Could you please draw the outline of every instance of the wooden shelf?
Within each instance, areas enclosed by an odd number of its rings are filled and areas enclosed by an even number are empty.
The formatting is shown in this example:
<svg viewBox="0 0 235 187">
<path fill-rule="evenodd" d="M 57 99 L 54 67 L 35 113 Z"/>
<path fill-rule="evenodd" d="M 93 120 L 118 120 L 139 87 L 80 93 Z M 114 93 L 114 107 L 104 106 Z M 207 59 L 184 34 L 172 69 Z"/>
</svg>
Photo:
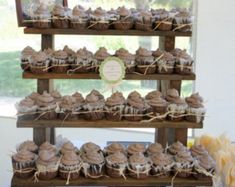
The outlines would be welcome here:
<svg viewBox="0 0 235 187">
<path fill-rule="evenodd" d="M 33 121 L 27 120 L 23 121 L 18 119 L 17 123 L 17 127 L 20 128 L 41 128 L 45 127 L 46 128 L 54 128 L 52 127 L 61 128 L 174 128 L 178 129 L 185 128 L 203 128 L 203 124 L 201 123 L 193 123 L 185 121 L 179 122 L 166 121 L 160 122 L 150 122 L 148 123 L 144 122 L 140 122 L 124 121 L 126 120 L 120 121 L 109 121 L 105 120 L 93 121 L 82 120 L 72 121 L 52 120 L 41 120 Z"/>
<path fill-rule="evenodd" d="M 100 79 L 100 78 L 99 74 L 92 73 L 76 74 L 69 74 L 71 75 L 65 74 L 50 73 L 42 74 L 35 74 L 28 72 L 23 72 L 23 78 L 26 79 Z M 145 75 L 131 74 L 127 74 L 125 78 L 127 80 L 194 80 L 196 79 L 196 75 L 195 74 L 187 75 L 171 74 L 167 75 L 157 74 Z"/>
<path fill-rule="evenodd" d="M 88 29 L 83 30 L 69 29 L 57 29 L 53 28 L 47 29 L 25 28 L 24 31 L 25 34 L 37 34 L 56 35 L 98 35 L 102 36 L 107 35 L 114 35 L 133 36 L 169 36 L 176 37 L 174 36 L 183 37 L 191 37 L 193 33 L 189 32 L 184 32 L 164 31 L 145 31 L 131 30 L 125 31 L 115 30 L 111 30 L 111 29 L 103 31 L 99 31 Z"/>
<path fill-rule="evenodd" d="M 146 179 L 143 179 L 139 180 L 131 178 L 127 178 L 126 180 L 122 179 L 113 178 L 91 179 L 86 179 L 81 177 L 80 179 L 74 181 L 70 181 L 70 184 L 66 186 L 146 186 L 166 186 L 166 185 L 170 186 L 171 184 L 172 179 L 170 178 L 158 178 L 150 177 Z M 40 181 L 36 183 L 31 179 L 19 179 L 15 177 L 13 177 L 12 182 L 12 187 L 46 187 L 65 186 L 66 182 L 65 180 L 62 180 L 58 178 L 53 180 L 47 181 Z M 212 179 L 208 178 L 201 180 L 197 180 L 193 178 L 175 178 L 174 182 L 174 186 L 191 186 L 189 187 L 196 186 L 212 186 Z"/>
</svg>

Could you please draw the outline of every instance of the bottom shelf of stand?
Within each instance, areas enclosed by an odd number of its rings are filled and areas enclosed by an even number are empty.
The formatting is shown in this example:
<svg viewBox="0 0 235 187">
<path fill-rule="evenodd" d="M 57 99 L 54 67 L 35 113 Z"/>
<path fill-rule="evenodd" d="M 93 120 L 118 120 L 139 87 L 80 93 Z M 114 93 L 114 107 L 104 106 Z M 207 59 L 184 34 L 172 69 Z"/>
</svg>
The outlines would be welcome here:
<svg viewBox="0 0 235 187">
<path fill-rule="evenodd" d="M 40 181 L 36 183 L 31 179 L 19 179 L 15 177 L 13 177 L 12 182 L 12 187 L 45 187 L 66 186 L 146 186 L 170 186 L 172 182 L 172 178 L 163 178 L 149 177 L 146 179 L 135 179 L 131 178 L 123 179 L 112 178 L 92 179 L 81 178 L 79 179 L 74 181 L 70 181 L 70 185 L 65 185 L 65 180 L 62 180 L 58 178 L 48 181 Z M 200 180 L 198 180 L 194 178 L 175 178 L 173 182 L 174 186 L 196 186 L 212 186 L 212 182 L 211 178 L 207 178 Z"/>
</svg>

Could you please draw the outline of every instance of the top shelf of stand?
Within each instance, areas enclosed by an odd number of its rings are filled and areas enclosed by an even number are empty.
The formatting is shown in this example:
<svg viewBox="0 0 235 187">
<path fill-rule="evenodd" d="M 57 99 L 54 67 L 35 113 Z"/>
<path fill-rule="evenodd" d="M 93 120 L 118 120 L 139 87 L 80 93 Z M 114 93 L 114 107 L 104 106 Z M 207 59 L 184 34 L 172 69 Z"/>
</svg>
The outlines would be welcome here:
<svg viewBox="0 0 235 187">
<path fill-rule="evenodd" d="M 37 34 L 56 35 L 102 35 L 121 36 L 119 35 L 128 36 L 160 36 L 179 37 L 191 37 L 193 33 L 189 32 L 184 32 L 166 31 L 147 31 L 131 30 L 123 31 L 117 30 L 113 30 L 111 29 L 103 31 L 99 31 L 88 29 L 83 30 L 69 29 L 57 29 L 53 28 L 47 29 L 26 28 L 24 30 L 25 35 L 26 34 Z"/>
</svg>

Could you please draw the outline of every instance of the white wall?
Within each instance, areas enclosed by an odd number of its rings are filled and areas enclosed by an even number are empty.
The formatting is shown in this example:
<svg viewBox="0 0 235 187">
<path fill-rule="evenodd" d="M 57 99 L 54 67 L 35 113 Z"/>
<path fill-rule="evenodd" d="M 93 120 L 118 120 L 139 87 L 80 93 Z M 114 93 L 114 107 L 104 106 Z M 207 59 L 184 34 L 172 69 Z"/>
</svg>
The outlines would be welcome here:
<svg viewBox="0 0 235 187">
<path fill-rule="evenodd" d="M 196 135 L 205 132 L 217 135 L 226 132 L 235 142 L 235 112 L 234 108 L 235 104 L 235 61 L 235 10 L 234 12 L 235 4 L 235 0 L 198 0 L 198 9 L 197 54 L 197 75 L 196 88 L 207 101 L 206 105 L 208 109 L 208 117 L 205 122 L 205 126 L 203 130 L 196 130 Z"/>
</svg>

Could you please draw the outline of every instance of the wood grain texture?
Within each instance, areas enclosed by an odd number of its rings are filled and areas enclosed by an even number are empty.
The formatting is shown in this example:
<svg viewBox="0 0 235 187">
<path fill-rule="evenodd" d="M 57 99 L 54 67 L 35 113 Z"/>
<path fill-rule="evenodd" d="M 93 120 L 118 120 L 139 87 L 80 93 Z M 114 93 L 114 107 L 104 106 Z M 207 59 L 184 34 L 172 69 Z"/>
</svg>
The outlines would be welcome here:
<svg viewBox="0 0 235 187">
<path fill-rule="evenodd" d="M 24 31 L 25 34 L 41 34 L 54 35 L 58 34 L 63 35 L 98 35 L 102 36 L 107 35 L 113 35 L 132 36 L 174 36 L 187 37 L 191 37 L 193 33 L 189 32 L 183 32 L 163 31 L 147 31 L 129 30 L 125 31 L 115 30 L 111 30 L 111 29 L 103 31 L 99 31 L 88 29 L 83 30 L 69 29 L 57 29 L 53 28 L 47 29 L 25 28 Z"/>
<path fill-rule="evenodd" d="M 17 123 L 17 127 L 22 128 L 32 128 L 30 127 L 37 128 L 46 128 L 50 127 L 63 128 L 180 128 L 178 129 L 187 128 L 203 128 L 203 124 L 192 123 L 190 122 L 185 121 L 181 122 L 173 122 L 169 121 L 157 122 L 144 123 L 142 122 L 120 121 L 121 122 L 115 121 L 100 120 L 98 121 L 91 121 L 83 120 L 71 121 L 53 120 L 42 120 L 32 121 L 28 120 L 24 121 L 18 120 Z"/>
<path fill-rule="evenodd" d="M 171 178 L 164 178 L 148 177 L 147 179 L 143 179 L 139 180 L 131 178 L 127 178 L 126 180 L 122 179 L 115 178 L 111 178 L 91 179 L 86 179 L 81 177 L 80 179 L 74 181 L 70 181 L 70 184 L 66 186 L 146 186 L 170 186 L 171 184 Z M 11 186 L 14 187 L 46 187 L 65 186 L 66 182 L 65 180 L 60 180 L 62 179 L 57 178 L 53 180 L 45 181 L 40 181 L 36 183 L 31 179 L 19 179 L 15 177 L 13 177 Z M 189 186 L 212 186 L 212 181 L 210 178 L 202 180 L 197 180 L 193 178 L 176 178 L 174 181 L 174 186 L 180 186 L 184 187 Z"/>
</svg>

